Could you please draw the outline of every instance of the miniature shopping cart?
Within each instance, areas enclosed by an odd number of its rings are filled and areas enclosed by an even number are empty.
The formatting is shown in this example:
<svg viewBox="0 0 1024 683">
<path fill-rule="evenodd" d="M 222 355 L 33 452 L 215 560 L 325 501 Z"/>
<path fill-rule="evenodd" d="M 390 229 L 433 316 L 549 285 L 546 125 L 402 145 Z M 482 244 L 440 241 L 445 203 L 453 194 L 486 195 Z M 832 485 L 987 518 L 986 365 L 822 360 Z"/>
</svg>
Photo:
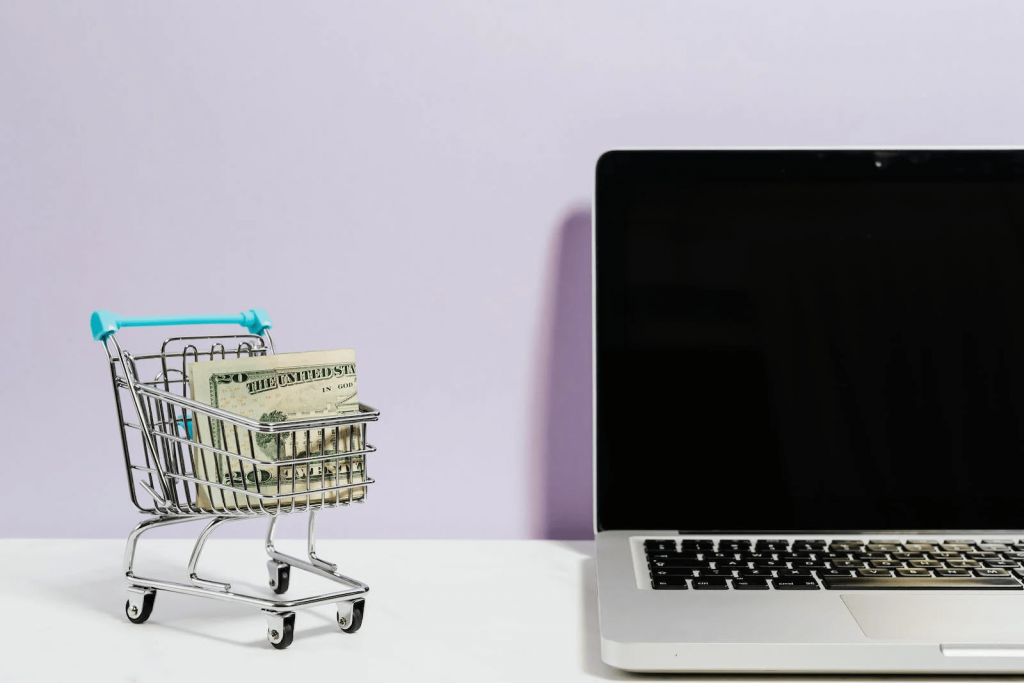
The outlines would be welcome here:
<svg viewBox="0 0 1024 683">
<path fill-rule="evenodd" d="M 206 360 L 263 356 L 274 353 L 270 320 L 262 309 L 231 316 L 125 318 L 105 311 L 94 311 L 90 322 L 94 339 L 103 341 L 109 363 L 131 499 L 138 511 L 152 516 L 138 524 L 128 537 L 123 566 L 128 583 L 127 618 L 141 624 L 150 617 L 158 590 L 239 602 L 260 608 L 267 618 L 269 643 L 282 650 L 293 641 L 295 610 L 331 603 L 337 604 L 337 621 L 343 632 L 352 633 L 361 628 L 368 585 L 339 573 L 335 565 L 316 556 L 315 520 L 319 510 L 364 502 L 371 479 L 366 476 L 366 459 L 375 449 L 365 441 L 367 423 L 378 420 L 379 412 L 361 403 L 358 412 L 284 422 L 261 422 L 194 401 L 188 397 L 190 363 Z M 270 518 L 266 539 L 270 587 L 280 596 L 288 590 L 290 568 L 298 568 L 343 585 L 344 590 L 286 601 L 230 591 L 230 584 L 200 578 L 196 570 L 205 542 L 218 527 L 233 521 L 261 516 Z M 199 519 L 209 520 L 197 540 L 188 564 L 189 584 L 139 576 L 132 572 L 137 543 L 147 530 Z M 158 353 L 134 355 L 120 345 L 115 334 L 121 327 L 238 323 L 250 333 L 166 338 Z M 274 545 L 275 526 L 281 515 L 308 512 L 308 561 L 279 552 Z M 275 446 L 279 459 L 259 458 L 253 443 Z M 214 444 L 199 440 L 200 432 L 225 436 Z M 229 448 L 231 434 L 235 444 L 249 443 L 249 449 Z M 324 450 L 333 436 L 334 450 Z"/>
</svg>

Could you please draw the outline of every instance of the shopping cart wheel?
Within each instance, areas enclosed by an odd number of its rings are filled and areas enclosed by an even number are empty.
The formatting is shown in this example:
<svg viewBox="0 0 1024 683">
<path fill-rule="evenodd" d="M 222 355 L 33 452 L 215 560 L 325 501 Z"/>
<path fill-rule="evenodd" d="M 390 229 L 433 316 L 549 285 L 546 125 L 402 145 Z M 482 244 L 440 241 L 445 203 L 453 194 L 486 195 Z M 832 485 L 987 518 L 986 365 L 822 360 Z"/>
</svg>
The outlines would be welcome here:
<svg viewBox="0 0 1024 683">
<path fill-rule="evenodd" d="M 271 644 L 277 649 L 284 649 L 288 647 L 292 644 L 294 635 L 295 612 L 287 612 L 276 615 L 268 615 L 268 628 L 267 637 Z"/>
<path fill-rule="evenodd" d="M 270 576 L 269 583 L 275 594 L 283 594 L 288 590 L 290 579 L 290 566 L 285 563 L 272 560 L 268 562 L 268 568 Z"/>
<path fill-rule="evenodd" d="M 345 610 L 339 609 L 337 617 L 338 624 L 343 632 L 348 633 L 356 633 L 360 628 L 362 623 L 365 603 L 365 600 L 361 599 L 352 601 L 350 610 Z"/>
<path fill-rule="evenodd" d="M 136 624 L 141 624 L 147 621 L 151 615 L 155 601 L 156 592 L 152 590 L 142 591 L 129 589 L 129 598 L 126 602 L 125 610 L 127 618 L 132 622 Z"/>
</svg>

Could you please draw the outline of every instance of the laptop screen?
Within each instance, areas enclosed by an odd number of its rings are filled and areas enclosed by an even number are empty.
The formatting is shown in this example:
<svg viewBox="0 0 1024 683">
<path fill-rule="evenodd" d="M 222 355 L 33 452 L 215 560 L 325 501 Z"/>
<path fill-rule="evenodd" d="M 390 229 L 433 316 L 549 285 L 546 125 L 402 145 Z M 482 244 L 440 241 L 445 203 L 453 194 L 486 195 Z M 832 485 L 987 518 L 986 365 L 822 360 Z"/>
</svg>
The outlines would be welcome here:
<svg viewBox="0 0 1024 683">
<path fill-rule="evenodd" d="M 598 162 L 596 200 L 597 528 L 705 531 L 1024 529 L 1024 178 L 1024 152 L 793 152 L 612 152 Z"/>
</svg>

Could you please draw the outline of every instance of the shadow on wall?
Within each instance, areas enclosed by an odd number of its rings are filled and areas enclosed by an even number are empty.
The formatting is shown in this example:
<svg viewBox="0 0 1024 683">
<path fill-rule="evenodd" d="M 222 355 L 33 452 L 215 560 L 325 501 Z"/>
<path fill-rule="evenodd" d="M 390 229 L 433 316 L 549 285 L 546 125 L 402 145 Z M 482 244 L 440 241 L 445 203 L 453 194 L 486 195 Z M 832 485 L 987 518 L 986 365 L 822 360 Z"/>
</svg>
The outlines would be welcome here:
<svg viewBox="0 0 1024 683">
<path fill-rule="evenodd" d="M 593 538 L 592 392 L 591 279 L 591 215 L 588 210 L 572 212 L 560 227 L 556 248 L 553 301 L 547 327 L 550 331 L 546 383 L 546 411 L 544 416 L 543 455 L 541 470 L 544 493 L 541 533 L 545 538 L 565 540 Z"/>
</svg>

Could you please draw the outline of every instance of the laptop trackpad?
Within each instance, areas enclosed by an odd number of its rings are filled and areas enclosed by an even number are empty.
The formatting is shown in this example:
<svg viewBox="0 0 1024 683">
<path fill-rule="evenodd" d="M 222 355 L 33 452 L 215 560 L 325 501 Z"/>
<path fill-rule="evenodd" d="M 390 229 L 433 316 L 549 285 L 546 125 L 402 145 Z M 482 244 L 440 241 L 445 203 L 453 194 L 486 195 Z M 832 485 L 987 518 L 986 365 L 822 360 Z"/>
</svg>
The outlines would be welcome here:
<svg viewBox="0 0 1024 683">
<path fill-rule="evenodd" d="M 1001 596 L 985 595 L 937 595 L 932 593 L 911 595 L 843 594 L 842 599 L 865 635 L 870 638 L 904 641 L 947 643 L 1010 643 L 1024 645 L 1024 595 Z M 1017 649 L 1024 656 L 1024 648 Z"/>
</svg>

